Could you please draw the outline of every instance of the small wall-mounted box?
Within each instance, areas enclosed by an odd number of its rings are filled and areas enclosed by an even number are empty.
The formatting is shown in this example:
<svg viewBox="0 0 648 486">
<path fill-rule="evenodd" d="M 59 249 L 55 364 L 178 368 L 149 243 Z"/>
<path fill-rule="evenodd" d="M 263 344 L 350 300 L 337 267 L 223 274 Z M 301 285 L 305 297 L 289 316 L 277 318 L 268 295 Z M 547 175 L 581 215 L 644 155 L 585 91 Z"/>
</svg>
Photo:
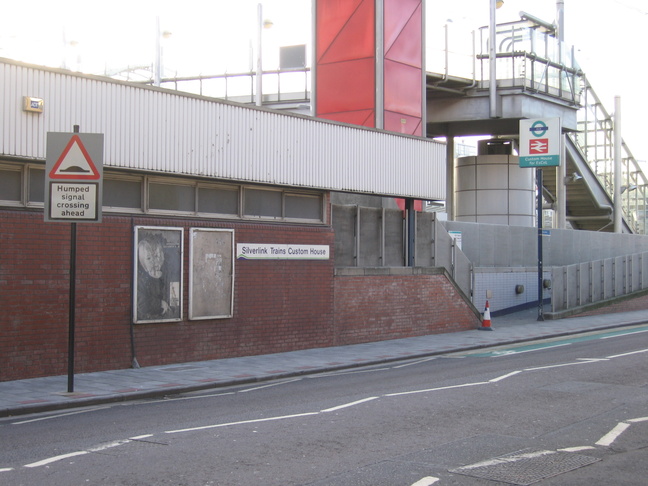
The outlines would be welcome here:
<svg viewBox="0 0 648 486">
<path fill-rule="evenodd" d="M 40 98 L 31 97 L 27 96 L 23 96 L 23 110 L 29 112 L 42 113 L 44 108 L 44 100 Z"/>
</svg>

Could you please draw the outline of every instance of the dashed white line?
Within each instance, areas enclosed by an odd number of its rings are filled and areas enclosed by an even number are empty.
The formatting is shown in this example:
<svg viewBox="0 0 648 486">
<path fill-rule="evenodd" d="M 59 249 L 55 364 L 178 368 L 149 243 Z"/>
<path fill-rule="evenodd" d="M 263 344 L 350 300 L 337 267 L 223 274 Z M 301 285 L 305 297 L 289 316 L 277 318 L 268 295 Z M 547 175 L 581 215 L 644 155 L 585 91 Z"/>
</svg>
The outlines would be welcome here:
<svg viewBox="0 0 648 486">
<path fill-rule="evenodd" d="M 489 382 L 474 382 L 476 383 L 471 383 L 441 387 L 419 390 L 410 391 L 404 392 L 393 393 L 384 395 L 386 397 L 390 397 L 407 395 L 414 394 L 425 393 L 444 390 L 475 386 L 489 384 Z"/>
<path fill-rule="evenodd" d="M 48 458 L 40 461 L 25 465 L 25 467 L 29 468 L 33 468 L 40 467 L 46 465 L 65 459 L 82 455 L 88 454 L 88 451 L 78 451 Z"/>
<path fill-rule="evenodd" d="M 523 371 L 514 371 L 509 373 L 493 379 L 489 380 L 489 383 L 495 383 L 503 380 L 510 377 L 518 374 L 522 372 Z"/>
<path fill-rule="evenodd" d="M 111 407 L 108 406 L 101 407 L 96 407 L 85 410 L 71 412 L 53 415 L 26 420 L 18 422 L 12 422 L 12 425 L 20 425 L 35 422 L 53 419 L 67 416 L 85 413 L 92 412 L 106 409 Z"/>
<path fill-rule="evenodd" d="M 301 380 L 301 378 L 294 378 L 296 379 L 286 380 L 280 382 L 268 384 L 252 388 L 247 389 L 239 390 L 239 393 L 243 393 L 260 390 L 261 389 L 278 386 L 295 382 Z"/>
<path fill-rule="evenodd" d="M 223 427 L 255 423 L 288 419 L 316 415 L 320 412 L 309 412 L 311 413 L 306 413 L 283 416 L 272 417 L 257 419 L 235 422 L 203 426 L 181 429 L 167 431 L 163 432 L 167 434 L 172 434 L 179 433 Z"/>
<path fill-rule="evenodd" d="M 439 478 L 433 477 L 425 477 L 414 483 L 410 486 L 429 486 L 439 481 Z"/>
<path fill-rule="evenodd" d="M 608 356 L 607 358 L 610 359 L 621 357 L 629 356 L 631 355 L 643 353 L 648 352 L 648 349 L 642 349 L 644 350 L 640 350 L 632 352 L 625 353 L 617 355 Z"/>
<path fill-rule="evenodd" d="M 406 363 L 401 365 L 393 366 L 393 369 L 398 369 L 414 365 L 416 365 L 430 361 L 437 359 L 436 355 L 435 357 L 430 357 L 425 359 L 421 359 L 413 362 Z"/>
<path fill-rule="evenodd" d="M 559 452 L 578 452 L 588 450 L 593 450 L 597 448 L 590 446 L 576 446 L 578 447 L 573 447 L 558 449 Z"/>
<path fill-rule="evenodd" d="M 330 408 L 329 409 L 321 410 L 322 413 L 326 413 L 331 412 L 350 407 L 363 403 L 377 399 L 378 397 L 369 397 L 364 399 L 345 404 Z"/>
</svg>

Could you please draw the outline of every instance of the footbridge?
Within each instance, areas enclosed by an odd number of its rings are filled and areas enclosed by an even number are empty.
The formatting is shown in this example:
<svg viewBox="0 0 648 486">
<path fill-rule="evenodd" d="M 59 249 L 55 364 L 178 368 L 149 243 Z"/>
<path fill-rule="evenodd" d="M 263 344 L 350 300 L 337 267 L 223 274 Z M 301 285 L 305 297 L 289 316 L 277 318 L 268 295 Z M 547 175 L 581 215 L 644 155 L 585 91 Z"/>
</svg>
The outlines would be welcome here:
<svg viewBox="0 0 648 486">
<path fill-rule="evenodd" d="M 584 230 L 614 232 L 615 193 L 622 206 L 621 231 L 625 233 L 646 234 L 646 208 L 648 189 L 646 176 L 625 142 L 620 139 L 620 184 L 618 177 L 615 188 L 615 144 L 614 119 L 604 107 L 587 77 L 576 61 L 573 48 L 569 51 L 557 38 L 554 26 L 522 13 L 520 21 L 496 25 L 495 78 L 490 69 L 489 30 L 484 26 L 473 37 L 472 62 L 454 62 L 451 53 L 456 49 L 446 41 L 439 72 L 427 74 L 427 134 L 431 137 L 447 137 L 451 151 L 454 137 L 480 135 L 517 142 L 520 119 L 560 117 L 563 125 L 565 161 L 562 168 L 543 170 L 543 196 L 545 209 L 556 209 L 562 196 L 565 202 L 564 227 Z M 448 165 L 448 194 L 453 195 L 454 183 L 450 164 Z"/>
</svg>

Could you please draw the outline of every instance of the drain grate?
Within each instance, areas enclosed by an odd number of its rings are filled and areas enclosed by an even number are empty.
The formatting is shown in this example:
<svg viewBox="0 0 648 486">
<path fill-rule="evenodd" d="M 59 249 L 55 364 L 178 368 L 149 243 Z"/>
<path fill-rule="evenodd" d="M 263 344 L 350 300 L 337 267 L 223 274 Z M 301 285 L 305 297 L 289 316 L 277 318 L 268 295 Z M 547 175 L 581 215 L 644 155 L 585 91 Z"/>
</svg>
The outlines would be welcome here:
<svg viewBox="0 0 648 486">
<path fill-rule="evenodd" d="M 544 479 L 583 467 L 598 461 L 599 459 L 587 456 L 566 452 L 557 451 L 524 449 L 520 451 L 501 456 L 490 460 L 450 470 L 448 472 L 484 479 L 502 482 L 520 486 L 527 486 Z"/>
</svg>

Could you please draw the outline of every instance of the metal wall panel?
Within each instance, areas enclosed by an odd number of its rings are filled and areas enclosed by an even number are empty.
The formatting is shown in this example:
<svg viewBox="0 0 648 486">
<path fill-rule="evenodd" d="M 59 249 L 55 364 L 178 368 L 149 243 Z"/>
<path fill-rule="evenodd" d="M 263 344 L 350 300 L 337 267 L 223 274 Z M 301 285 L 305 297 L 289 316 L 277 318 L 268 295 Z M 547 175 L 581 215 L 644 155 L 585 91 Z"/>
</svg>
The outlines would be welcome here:
<svg viewBox="0 0 648 486">
<path fill-rule="evenodd" d="M 71 132 L 77 123 L 83 133 L 105 133 L 104 165 L 113 167 L 291 186 L 424 199 L 445 199 L 445 146 L 437 142 L 229 103 L 202 97 L 35 66 L 0 59 L 0 155 L 39 160 L 45 159 L 46 132 Z M 44 114 L 29 113 L 22 110 L 23 96 L 44 98 Z"/>
</svg>

